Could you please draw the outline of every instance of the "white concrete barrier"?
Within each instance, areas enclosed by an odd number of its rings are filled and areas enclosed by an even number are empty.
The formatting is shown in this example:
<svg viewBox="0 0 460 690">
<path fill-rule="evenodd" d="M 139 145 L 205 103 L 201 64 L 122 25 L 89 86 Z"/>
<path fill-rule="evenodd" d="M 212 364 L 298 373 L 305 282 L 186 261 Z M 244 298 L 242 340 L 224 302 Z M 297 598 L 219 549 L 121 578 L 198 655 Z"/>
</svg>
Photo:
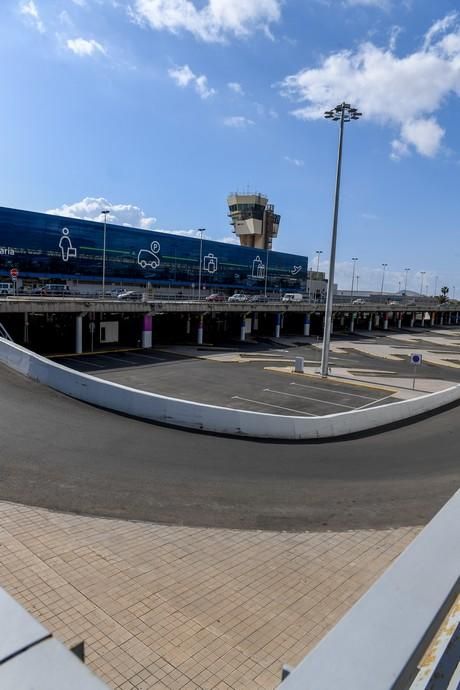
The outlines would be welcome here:
<svg viewBox="0 0 460 690">
<path fill-rule="evenodd" d="M 189 428 L 224 434 L 287 440 L 316 439 L 344 436 L 401 421 L 431 411 L 460 399 L 460 384 L 443 391 L 424 395 L 414 399 L 400 401 L 361 410 L 355 410 L 318 417 L 285 416 L 232 409 L 168 397 L 131 388 L 75 371 L 32 352 L 23 347 L 0 338 L 0 362 L 18 372 L 67 395 L 91 404 L 144 419 Z"/>
</svg>

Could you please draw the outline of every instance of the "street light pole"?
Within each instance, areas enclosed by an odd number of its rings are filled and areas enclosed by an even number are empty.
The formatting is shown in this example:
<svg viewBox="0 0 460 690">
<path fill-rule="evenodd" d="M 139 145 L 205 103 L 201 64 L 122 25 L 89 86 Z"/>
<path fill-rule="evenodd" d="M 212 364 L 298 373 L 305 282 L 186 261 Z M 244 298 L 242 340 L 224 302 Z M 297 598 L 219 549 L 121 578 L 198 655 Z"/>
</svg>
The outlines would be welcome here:
<svg viewBox="0 0 460 690">
<path fill-rule="evenodd" d="M 198 293 L 198 299 L 200 302 L 201 296 L 201 288 L 202 266 L 202 253 L 203 235 L 205 231 L 205 228 L 200 228 L 199 227 L 198 232 L 200 232 L 200 246 L 199 267 L 199 272 Z"/>
<path fill-rule="evenodd" d="M 267 299 L 267 295 L 268 277 L 268 271 L 269 251 L 267 246 L 266 251 L 265 269 L 264 282 L 264 298 Z"/>
<path fill-rule="evenodd" d="M 316 275 L 319 273 L 320 257 L 323 252 L 322 250 L 316 250 L 317 260 L 316 271 Z M 312 279 L 312 274 L 311 272 L 310 283 L 310 294 L 312 290 L 312 283 L 313 277 Z M 315 298 L 313 301 L 317 302 L 316 301 L 316 296 L 315 294 Z"/>
<path fill-rule="evenodd" d="M 421 282 L 420 293 L 423 297 L 423 290 L 424 278 L 426 271 L 421 271 Z"/>
<path fill-rule="evenodd" d="M 343 139 L 344 123 L 359 119 L 361 115 L 356 108 L 352 108 L 349 104 L 343 102 L 330 111 L 326 111 L 325 118 L 340 122 L 338 151 L 336 175 L 335 196 L 331 245 L 325 315 L 324 331 L 321 364 L 321 377 L 328 377 L 329 352 L 332 322 L 332 313 L 334 286 L 334 281 L 336 246 L 339 204 L 341 173 Z"/>
<path fill-rule="evenodd" d="M 381 299 L 383 299 L 383 292 L 384 286 L 385 272 L 388 265 L 387 263 L 382 263 L 383 272 L 382 272 L 381 291 Z"/>
<path fill-rule="evenodd" d="M 355 278 L 356 263 L 358 260 L 358 258 L 356 257 L 352 257 L 353 267 L 352 277 L 351 292 L 351 300 L 353 299 L 353 295 Z"/>
<path fill-rule="evenodd" d="M 438 280 L 438 276 L 435 277 L 435 282 L 434 295 L 436 298 L 437 294 L 437 288 Z"/>
<path fill-rule="evenodd" d="M 108 210 L 104 210 L 100 212 L 104 217 L 103 241 L 103 255 L 102 278 L 102 297 L 105 298 L 105 286 L 106 264 L 106 232 L 107 216 L 111 212 Z"/>
<path fill-rule="evenodd" d="M 405 277 L 404 290 L 404 296 L 407 296 L 407 290 L 408 274 L 410 270 L 410 268 L 406 268 L 404 269 L 405 273 Z"/>
</svg>

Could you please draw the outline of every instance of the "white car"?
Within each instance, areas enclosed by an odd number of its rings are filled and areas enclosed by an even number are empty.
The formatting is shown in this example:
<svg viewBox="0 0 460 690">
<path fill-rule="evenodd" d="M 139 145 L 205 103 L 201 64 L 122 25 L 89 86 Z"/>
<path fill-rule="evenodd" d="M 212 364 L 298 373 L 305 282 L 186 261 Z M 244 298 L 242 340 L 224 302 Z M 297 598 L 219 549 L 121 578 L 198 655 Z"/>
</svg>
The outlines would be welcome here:
<svg viewBox="0 0 460 690">
<path fill-rule="evenodd" d="M 249 299 L 247 295 L 243 293 L 236 293 L 228 298 L 228 302 L 247 302 Z"/>
<path fill-rule="evenodd" d="M 365 304 L 365 300 L 360 298 L 353 300 L 352 304 L 358 305 L 362 305 Z"/>
</svg>

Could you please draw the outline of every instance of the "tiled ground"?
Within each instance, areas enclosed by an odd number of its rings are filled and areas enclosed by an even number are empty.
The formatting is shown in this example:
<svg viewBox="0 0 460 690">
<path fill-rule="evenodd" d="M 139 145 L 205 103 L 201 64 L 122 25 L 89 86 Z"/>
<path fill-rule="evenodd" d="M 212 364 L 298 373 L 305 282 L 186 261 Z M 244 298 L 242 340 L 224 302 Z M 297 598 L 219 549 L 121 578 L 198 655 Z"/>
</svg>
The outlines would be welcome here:
<svg viewBox="0 0 460 690">
<path fill-rule="evenodd" d="M 269 690 L 278 685 L 282 663 L 296 664 L 419 532 L 418 528 L 402 528 L 398 530 L 308 533 L 251 532 L 164 526 L 61 514 L 7 503 L 0 503 L 0 584 L 68 646 L 85 639 L 88 665 L 113 688 L 145 690 L 152 688 L 160 690 Z"/>
</svg>

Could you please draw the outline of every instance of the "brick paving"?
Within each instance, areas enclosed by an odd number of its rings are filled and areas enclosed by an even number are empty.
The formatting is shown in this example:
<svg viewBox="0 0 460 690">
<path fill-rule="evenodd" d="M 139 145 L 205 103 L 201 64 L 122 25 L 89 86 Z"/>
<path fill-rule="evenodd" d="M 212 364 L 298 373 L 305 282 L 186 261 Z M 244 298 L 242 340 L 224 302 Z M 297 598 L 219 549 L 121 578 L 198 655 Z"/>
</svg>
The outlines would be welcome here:
<svg viewBox="0 0 460 690">
<path fill-rule="evenodd" d="M 190 528 L 69 515 L 0 501 L 0 584 L 67 646 L 85 640 L 88 665 L 114 690 L 270 690 L 279 684 L 282 663 L 297 664 L 306 653 L 330 629 L 416 535 L 420 528 L 312 533 L 297 533 Z"/>
</svg>

